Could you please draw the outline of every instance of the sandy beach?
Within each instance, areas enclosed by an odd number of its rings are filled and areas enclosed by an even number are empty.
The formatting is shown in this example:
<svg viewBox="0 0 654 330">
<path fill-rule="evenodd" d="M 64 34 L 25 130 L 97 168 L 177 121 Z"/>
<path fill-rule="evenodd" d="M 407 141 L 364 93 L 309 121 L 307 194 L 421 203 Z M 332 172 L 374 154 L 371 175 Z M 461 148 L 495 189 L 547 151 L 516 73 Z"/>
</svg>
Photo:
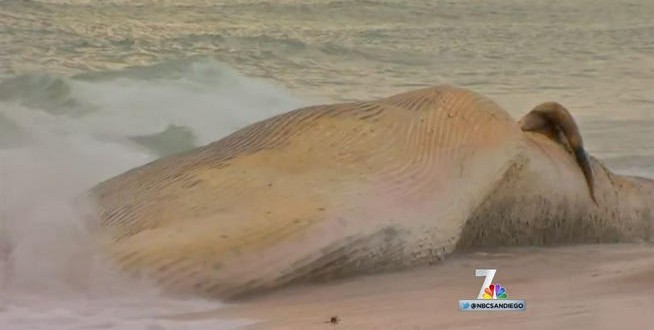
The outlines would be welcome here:
<svg viewBox="0 0 654 330">
<path fill-rule="evenodd" d="M 654 246 L 648 244 L 621 245 L 597 245 L 544 248 L 509 248 L 483 252 L 460 253 L 447 258 L 442 264 L 410 271 L 355 278 L 338 282 L 290 288 L 244 302 L 232 304 L 218 311 L 195 314 L 178 315 L 174 318 L 191 319 L 219 318 L 224 319 L 254 319 L 260 321 L 247 329 L 254 330 L 311 329 L 483 329 L 492 324 L 508 329 L 647 329 L 654 321 Z M 527 306 L 526 312 L 460 312 L 457 305 L 458 299 L 474 299 L 483 280 L 474 276 L 474 268 L 496 268 L 495 282 L 507 287 L 508 299 L 525 299 Z M 334 315 L 339 321 L 336 325 L 329 322 Z"/>
<path fill-rule="evenodd" d="M 379 98 L 419 88 L 444 84 L 467 88 L 493 99 L 517 120 L 540 102 L 557 101 L 571 111 L 581 130 L 586 151 L 616 173 L 654 178 L 654 0 L 581 0 L 563 1 L 479 0 L 457 1 L 411 0 L 159 0 L 1 0 L 0 5 L 0 279 L 0 330 L 116 329 L 121 330 L 233 330 L 255 319 L 249 330 L 276 329 L 478 329 L 495 327 L 513 329 L 654 329 L 654 244 L 511 248 L 457 253 L 430 267 L 288 288 L 244 301 L 226 303 L 196 297 L 176 299 L 163 294 L 147 279 L 127 279 L 102 258 L 87 257 L 97 241 L 88 228 L 88 214 L 77 209 L 79 198 L 98 183 L 164 156 L 212 143 L 248 125 L 303 106 Z M 474 276 L 476 268 L 497 268 L 496 282 L 506 287 L 509 299 L 526 299 L 526 312 L 459 312 L 458 299 L 475 299 L 483 279 Z M 338 324 L 327 322 L 336 315 Z"/>
</svg>

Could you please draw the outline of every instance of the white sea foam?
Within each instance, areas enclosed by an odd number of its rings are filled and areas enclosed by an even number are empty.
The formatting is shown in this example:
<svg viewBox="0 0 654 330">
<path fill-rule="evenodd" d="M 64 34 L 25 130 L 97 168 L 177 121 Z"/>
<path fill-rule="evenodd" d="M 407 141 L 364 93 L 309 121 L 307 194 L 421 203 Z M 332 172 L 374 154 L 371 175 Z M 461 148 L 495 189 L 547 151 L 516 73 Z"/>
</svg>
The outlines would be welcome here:
<svg viewBox="0 0 654 330">
<path fill-rule="evenodd" d="M 0 294 L 0 329 L 210 329 L 229 329 L 246 322 L 237 320 L 174 321 L 165 317 L 176 314 L 211 310 L 221 307 L 219 302 L 196 299 L 182 300 L 165 297 L 146 281 L 127 278 L 112 269 L 111 264 L 95 252 L 91 231 L 92 216 L 78 197 L 87 189 L 102 180 L 154 159 L 162 150 L 131 142 L 130 137 L 151 135 L 163 131 L 169 124 L 185 127 L 196 137 L 190 144 L 203 144 L 221 137 L 246 124 L 298 106 L 301 102 L 281 89 L 269 84 L 244 77 L 214 61 L 197 60 L 164 65 L 156 69 L 165 73 L 157 77 L 144 77 L 143 68 L 76 78 L 45 76 L 15 77 L 0 83 L 0 120 L 5 128 L 0 136 L 4 143 L 0 145 L 0 279 L 2 283 Z M 174 139 L 189 137 L 159 136 L 164 147 Z M 176 68 L 166 74 L 166 65 Z"/>
</svg>

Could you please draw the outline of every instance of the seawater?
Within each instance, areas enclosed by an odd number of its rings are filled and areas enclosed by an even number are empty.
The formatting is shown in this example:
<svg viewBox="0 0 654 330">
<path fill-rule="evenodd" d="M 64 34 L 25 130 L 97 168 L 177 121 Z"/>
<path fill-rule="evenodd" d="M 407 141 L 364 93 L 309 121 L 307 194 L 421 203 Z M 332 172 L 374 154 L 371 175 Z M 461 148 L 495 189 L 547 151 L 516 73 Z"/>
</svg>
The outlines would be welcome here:
<svg viewBox="0 0 654 330">
<path fill-rule="evenodd" d="M 578 120 L 589 152 L 603 160 L 612 169 L 621 173 L 654 176 L 654 13 L 654 1 L 573 0 L 569 1 L 468 0 L 464 1 L 398 0 L 329 0 L 121 1 L 28 1 L 4 0 L 0 2 L 0 282 L 0 329 L 229 329 L 251 322 L 246 320 L 176 321 L 169 316 L 221 308 L 221 302 L 166 297 L 145 279 L 125 278 L 99 255 L 94 255 L 89 216 L 78 196 L 98 182 L 162 156 L 206 144 L 248 124 L 304 105 L 380 97 L 414 88 L 445 83 L 470 88 L 490 96 L 517 117 L 543 101 L 559 101 L 569 108 Z M 12 259 L 5 258 L 10 246 Z"/>
<path fill-rule="evenodd" d="M 195 299 L 174 299 L 161 294 L 148 281 L 123 276 L 101 255 L 94 253 L 93 216 L 80 197 L 88 189 L 102 180 L 165 155 L 205 144 L 249 123 L 303 105 L 302 101 L 279 86 L 246 77 L 216 61 L 200 59 L 165 63 L 151 67 L 69 77 L 52 74 L 30 74 L 9 78 L 0 83 L 0 264 L 0 329 L 93 329 L 97 328 L 134 329 L 228 329 L 248 322 L 243 320 L 177 321 L 169 319 L 177 314 L 208 311 L 222 307 L 220 302 Z M 147 76 L 149 71 L 158 72 L 156 77 Z"/>
</svg>

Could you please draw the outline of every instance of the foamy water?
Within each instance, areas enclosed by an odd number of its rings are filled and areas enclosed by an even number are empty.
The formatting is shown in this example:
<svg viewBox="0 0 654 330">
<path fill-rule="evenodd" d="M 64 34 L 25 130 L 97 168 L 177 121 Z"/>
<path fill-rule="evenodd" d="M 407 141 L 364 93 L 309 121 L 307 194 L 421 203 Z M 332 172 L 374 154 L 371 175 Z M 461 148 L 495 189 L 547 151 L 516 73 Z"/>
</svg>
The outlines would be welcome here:
<svg viewBox="0 0 654 330">
<path fill-rule="evenodd" d="M 618 172 L 654 176 L 654 2 L 647 0 L 582 0 L 564 1 L 480 0 L 458 1 L 409 0 L 274 0 L 178 1 L 0 0 L 0 282 L 0 329 L 230 329 L 248 320 L 172 321 L 165 316 L 221 308 L 220 302 L 165 297 L 146 281 L 126 278 L 113 270 L 111 264 L 93 252 L 92 219 L 79 195 L 98 182 L 163 155 L 208 143 L 252 122 L 310 103 L 378 97 L 417 87 L 445 83 L 471 88 L 492 97 L 516 117 L 543 101 L 556 100 L 568 107 L 579 121 L 588 150 Z"/>
<path fill-rule="evenodd" d="M 139 69 L 81 78 L 66 78 L 54 75 L 24 76 L 6 80 L 0 84 L 0 95 L 12 89 L 18 91 L 0 102 L 0 119 L 4 127 L 0 152 L 0 244 L 3 248 L 0 301 L 0 329 L 215 329 L 229 329 L 246 321 L 170 321 L 164 317 L 180 313 L 204 311 L 219 308 L 220 302 L 195 299 L 181 300 L 164 297 L 146 281 L 127 278 L 115 271 L 109 262 L 96 253 L 92 233 L 93 216 L 79 196 L 96 183 L 182 147 L 187 148 L 214 140 L 248 123 L 300 105 L 298 99 L 276 86 L 244 77 L 215 61 L 198 60 L 168 63 L 157 69 L 164 72 L 157 78 L 146 78 Z"/>
</svg>

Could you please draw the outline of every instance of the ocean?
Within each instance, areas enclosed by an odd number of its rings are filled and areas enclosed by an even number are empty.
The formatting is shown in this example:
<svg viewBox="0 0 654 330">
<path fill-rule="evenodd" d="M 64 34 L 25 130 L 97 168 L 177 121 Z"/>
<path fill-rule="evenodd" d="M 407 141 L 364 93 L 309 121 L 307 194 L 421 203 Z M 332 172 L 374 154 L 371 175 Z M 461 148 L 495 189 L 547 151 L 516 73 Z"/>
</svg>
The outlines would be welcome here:
<svg viewBox="0 0 654 330">
<path fill-rule="evenodd" d="M 250 123 L 305 105 L 369 99 L 430 85 L 451 84 L 482 92 L 507 109 L 516 119 L 543 101 L 557 101 L 568 107 L 579 123 L 587 150 L 617 172 L 654 177 L 654 1 L 574 0 L 349 0 L 222 0 L 151 0 L 66 0 L 34 1 L 0 0 L 0 258 L 8 241 L 14 246 L 12 263 L 6 258 L 0 259 L 0 329 L 233 329 L 253 320 L 174 320 L 175 314 L 221 309 L 222 303 L 194 298 L 176 299 L 166 297 L 145 279 L 125 278 L 92 251 L 86 212 L 79 208 L 78 196 L 96 183 L 157 158 L 208 143 Z"/>
</svg>

